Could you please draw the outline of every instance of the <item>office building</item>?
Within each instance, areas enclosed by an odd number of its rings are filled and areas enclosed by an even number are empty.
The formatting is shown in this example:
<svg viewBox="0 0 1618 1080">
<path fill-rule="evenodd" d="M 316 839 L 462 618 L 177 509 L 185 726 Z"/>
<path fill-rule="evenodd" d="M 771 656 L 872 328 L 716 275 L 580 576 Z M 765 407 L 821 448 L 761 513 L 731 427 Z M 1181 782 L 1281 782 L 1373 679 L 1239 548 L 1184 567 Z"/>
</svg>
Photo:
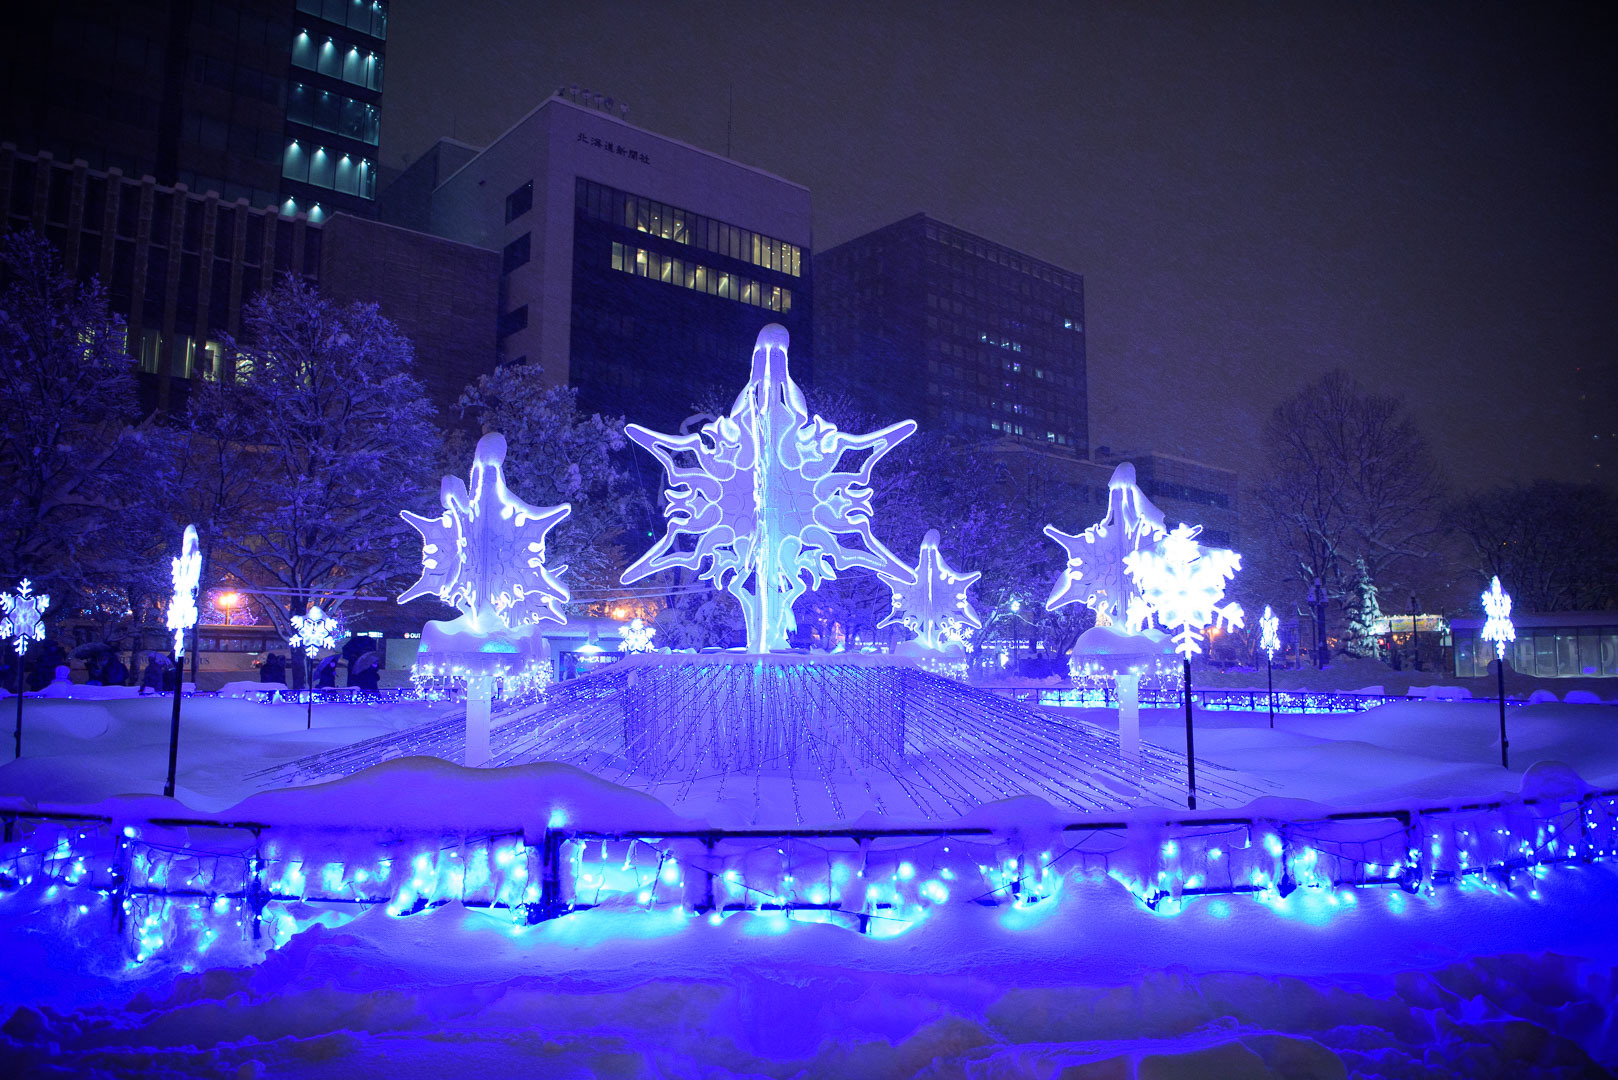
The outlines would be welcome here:
<svg viewBox="0 0 1618 1080">
<path fill-rule="evenodd" d="M 252 207 L 276 206 L 290 214 L 303 211 L 316 221 L 336 210 L 368 217 L 374 210 L 376 149 L 380 139 L 383 60 L 388 14 L 385 0 L 159 0 L 110 3 L 103 0 L 61 0 L 21 6 L 8 21 L 0 45 L 0 137 L 27 153 L 46 152 L 59 162 L 83 161 L 94 171 L 118 170 L 128 178 L 152 177 L 160 185 L 218 194 L 227 205 L 245 198 Z"/>
<path fill-rule="evenodd" d="M 145 406 L 166 410 L 180 407 L 191 378 L 219 378 L 222 360 L 220 334 L 240 334 L 242 305 L 283 273 L 301 277 L 335 300 L 373 302 L 415 343 L 418 374 L 441 411 L 450 407 L 466 384 L 493 366 L 499 253 L 341 213 L 317 221 L 304 212 L 289 216 L 272 207 L 253 207 L 246 198 L 227 203 L 214 190 L 200 195 L 185 188 L 89 167 L 82 159 L 69 163 L 0 143 L 0 229 L 35 229 L 54 243 L 67 269 L 83 280 L 96 276 L 108 291 L 110 307 L 128 323 L 130 354 L 138 360 Z"/>
<path fill-rule="evenodd" d="M 820 290 L 816 319 L 821 380 L 932 430 L 952 429 L 1052 447 L 1082 459 L 1089 453 L 1082 276 L 918 213 L 817 255 Z"/>
<path fill-rule="evenodd" d="M 501 362 L 540 364 L 551 381 L 577 387 L 582 407 L 674 431 L 698 407 L 726 402 L 745 379 L 755 335 L 768 322 L 782 323 L 792 334 L 794 373 L 806 382 L 811 374 L 810 195 L 803 186 L 630 124 L 621 107 L 599 95 L 573 90 L 553 95 L 484 149 L 444 140 L 406 170 L 380 200 L 383 219 L 501 253 L 498 337 Z"/>
</svg>

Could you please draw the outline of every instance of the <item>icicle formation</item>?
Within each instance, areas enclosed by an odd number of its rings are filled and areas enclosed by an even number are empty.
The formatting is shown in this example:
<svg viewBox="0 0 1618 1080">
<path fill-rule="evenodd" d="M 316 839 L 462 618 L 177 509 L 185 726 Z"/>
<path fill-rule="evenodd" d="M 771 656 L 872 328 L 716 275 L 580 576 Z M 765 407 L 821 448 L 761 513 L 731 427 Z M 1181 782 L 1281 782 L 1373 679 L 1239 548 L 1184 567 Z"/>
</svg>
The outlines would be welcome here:
<svg viewBox="0 0 1618 1080">
<path fill-rule="evenodd" d="M 847 435 L 817 415 L 811 421 L 804 398 L 788 370 L 788 331 L 773 323 L 758 333 L 750 379 L 727 415 L 688 435 L 666 435 L 629 423 L 627 436 L 658 459 L 669 478 L 666 534 L 621 577 L 626 585 L 673 567 L 699 571 L 701 578 L 729 590 L 742 605 L 751 654 L 786 650 L 788 631 L 796 628 L 791 606 L 808 589 L 851 567 L 864 567 L 910 585 L 914 573 L 879 542 L 871 532 L 871 474 L 877 462 L 917 428 L 914 421 L 904 421 L 865 436 Z M 845 452 L 871 451 L 855 470 L 838 469 Z M 864 548 L 843 547 L 839 537 L 856 537 Z M 695 540 L 692 550 L 681 550 L 684 536 Z"/>
<path fill-rule="evenodd" d="M 442 515 L 432 519 L 403 510 L 400 516 L 423 536 L 423 571 L 420 579 L 398 598 L 400 603 L 431 594 L 462 611 L 458 620 L 430 623 L 424 627 L 416 671 L 418 678 L 460 678 L 488 675 L 506 679 L 543 680 L 548 672 L 543 663 L 543 643 L 530 631 L 542 621 L 566 622 L 561 608 L 570 595 L 557 579 L 567 567 L 545 567 L 546 534 L 572 512 L 569 503 L 539 509 L 516 497 L 507 489 L 502 471 L 507 449 L 504 436 L 492 432 L 479 439 L 470 476 L 470 487 L 455 476 L 444 476 L 441 486 Z"/>
<path fill-rule="evenodd" d="M 198 533 L 194 525 L 187 525 L 183 535 L 181 555 L 172 561 L 173 592 L 166 622 L 167 628 L 174 632 L 174 652 L 177 657 L 184 653 L 184 632 L 196 624 L 199 615 L 195 599 L 200 580 L 201 558 Z"/>
<path fill-rule="evenodd" d="M 961 650 L 968 629 L 981 629 L 982 623 L 967 598 L 967 591 L 981 576 L 981 571 L 963 575 L 955 571 L 945 562 L 939 549 L 940 533 L 932 528 L 924 537 L 912 584 L 883 576 L 892 593 L 892 611 L 878 626 L 899 624 L 917 634 L 917 644 L 932 651 Z"/>
<path fill-rule="evenodd" d="M 1163 515 L 1137 486 L 1134 466 L 1126 461 L 1117 466 L 1108 484 L 1108 509 L 1105 519 L 1078 534 L 1067 534 L 1048 524 L 1043 532 L 1066 550 L 1068 563 L 1045 605 L 1051 612 L 1074 602 L 1082 602 L 1096 613 L 1097 626 L 1117 625 L 1123 633 L 1138 634 L 1151 622 L 1151 610 L 1124 564 L 1128 556 L 1151 548 L 1167 535 Z"/>
</svg>

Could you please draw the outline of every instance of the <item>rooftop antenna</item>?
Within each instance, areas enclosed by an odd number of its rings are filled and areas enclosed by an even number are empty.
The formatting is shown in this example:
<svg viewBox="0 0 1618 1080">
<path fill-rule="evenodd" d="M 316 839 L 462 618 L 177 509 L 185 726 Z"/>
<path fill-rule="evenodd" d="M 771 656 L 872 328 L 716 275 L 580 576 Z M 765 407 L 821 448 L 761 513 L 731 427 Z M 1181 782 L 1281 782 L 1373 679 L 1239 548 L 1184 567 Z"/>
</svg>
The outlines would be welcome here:
<svg viewBox="0 0 1618 1080">
<path fill-rule="evenodd" d="M 734 81 L 729 84 L 729 102 L 727 114 L 726 143 L 726 158 L 731 157 L 732 134 L 734 111 Z"/>
</svg>

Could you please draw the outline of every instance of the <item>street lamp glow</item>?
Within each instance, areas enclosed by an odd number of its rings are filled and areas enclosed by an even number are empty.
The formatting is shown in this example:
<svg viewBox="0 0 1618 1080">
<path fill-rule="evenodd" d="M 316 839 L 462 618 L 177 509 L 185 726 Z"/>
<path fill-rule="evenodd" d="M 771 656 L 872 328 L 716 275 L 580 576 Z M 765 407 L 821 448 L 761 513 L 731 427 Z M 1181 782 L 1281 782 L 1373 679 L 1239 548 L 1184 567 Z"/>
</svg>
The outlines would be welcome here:
<svg viewBox="0 0 1618 1080">
<path fill-rule="evenodd" d="M 1273 612 L 1270 606 L 1266 605 L 1260 618 L 1261 638 L 1260 645 L 1272 662 L 1274 654 L 1280 647 L 1280 641 L 1278 633 L 1279 625 L 1279 618 Z"/>
<path fill-rule="evenodd" d="M 43 614 L 50 605 L 50 595 L 33 593 L 30 579 L 24 578 L 15 593 L 0 594 L 0 607 L 4 613 L 4 618 L 0 620 L 0 638 L 10 639 L 14 650 L 21 656 L 31 643 L 43 640 L 45 633 Z"/>
<path fill-rule="evenodd" d="M 173 591 L 166 621 L 167 628 L 174 632 L 174 653 L 177 661 L 184 653 L 184 632 L 196 624 L 199 614 L 196 604 L 196 594 L 200 579 L 201 557 L 197 531 L 194 525 L 187 525 L 183 537 L 181 555 L 173 560 L 171 572 Z"/>
<path fill-rule="evenodd" d="M 1515 642 L 1515 627 L 1510 617 L 1512 605 L 1511 596 L 1502 590 L 1500 579 L 1495 575 L 1489 589 L 1482 594 L 1482 601 L 1487 617 L 1485 624 L 1480 633 L 1481 638 L 1495 643 L 1497 660 L 1503 660 L 1506 642 Z"/>
</svg>

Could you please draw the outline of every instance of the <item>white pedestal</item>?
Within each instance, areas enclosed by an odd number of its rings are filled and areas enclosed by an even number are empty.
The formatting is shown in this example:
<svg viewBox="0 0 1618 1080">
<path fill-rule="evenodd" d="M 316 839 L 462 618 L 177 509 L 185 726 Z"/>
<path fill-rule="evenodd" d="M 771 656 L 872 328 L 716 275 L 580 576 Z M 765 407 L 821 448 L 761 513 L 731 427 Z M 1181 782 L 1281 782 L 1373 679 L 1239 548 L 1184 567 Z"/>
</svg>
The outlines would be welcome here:
<svg viewBox="0 0 1618 1080">
<path fill-rule="evenodd" d="M 489 675 L 470 676 L 467 686 L 465 752 L 463 764 L 468 767 L 477 767 L 487 764 L 491 758 L 490 739 L 490 722 L 493 687 L 493 679 Z"/>
<path fill-rule="evenodd" d="M 1134 674 L 1119 674 L 1116 685 L 1119 709 L 1119 731 L 1122 748 L 1122 757 L 1127 772 L 1138 785 L 1142 770 L 1140 746 L 1140 727 L 1138 694 L 1139 676 Z"/>
</svg>

